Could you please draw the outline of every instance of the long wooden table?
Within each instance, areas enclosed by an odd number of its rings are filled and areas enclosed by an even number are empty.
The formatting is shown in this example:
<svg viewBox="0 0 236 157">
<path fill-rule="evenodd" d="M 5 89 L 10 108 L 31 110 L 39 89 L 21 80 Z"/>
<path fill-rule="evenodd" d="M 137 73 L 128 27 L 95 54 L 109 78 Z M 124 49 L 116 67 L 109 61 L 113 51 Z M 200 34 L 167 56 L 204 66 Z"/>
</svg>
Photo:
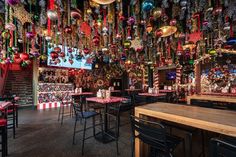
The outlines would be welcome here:
<svg viewBox="0 0 236 157">
<path fill-rule="evenodd" d="M 210 101 L 225 102 L 232 103 L 236 103 L 236 97 L 230 96 L 225 96 L 209 95 L 194 95 L 190 96 L 187 96 L 187 104 L 191 104 L 191 100 L 205 100 Z"/>
<path fill-rule="evenodd" d="M 153 117 L 162 120 L 164 120 L 192 127 L 214 132 L 230 136 L 236 137 L 236 112 L 234 111 L 221 110 L 199 107 L 183 105 L 179 105 L 175 104 L 158 102 L 159 103 L 154 103 L 145 105 L 143 106 L 135 107 L 135 116 L 140 117 L 143 115 Z M 135 141 L 135 155 L 136 157 L 140 157 L 140 142 L 137 138 Z"/>
</svg>

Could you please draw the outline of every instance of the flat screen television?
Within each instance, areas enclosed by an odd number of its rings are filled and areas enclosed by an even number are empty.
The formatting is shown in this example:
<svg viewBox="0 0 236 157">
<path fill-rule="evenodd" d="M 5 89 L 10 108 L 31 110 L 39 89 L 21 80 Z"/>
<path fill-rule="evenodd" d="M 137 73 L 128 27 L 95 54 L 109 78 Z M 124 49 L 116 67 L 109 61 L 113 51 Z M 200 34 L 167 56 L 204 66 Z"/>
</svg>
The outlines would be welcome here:
<svg viewBox="0 0 236 157">
<path fill-rule="evenodd" d="M 57 46 L 60 47 L 63 53 L 64 51 L 65 55 L 66 56 L 62 57 L 61 58 L 60 54 L 57 55 L 59 55 L 56 59 L 51 57 L 51 53 L 54 49 L 54 47 L 49 47 L 48 45 L 48 54 L 47 65 L 49 66 L 60 67 L 73 68 L 84 69 L 91 70 L 92 68 L 91 56 L 89 54 L 82 57 L 78 55 L 77 54 L 78 49 L 74 48 L 73 47 L 72 52 L 70 51 L 68 53 L 68 50 L 71 50 L 70 48 L 66 47 L 62 48 L 62 45 Z"/>
</svg>

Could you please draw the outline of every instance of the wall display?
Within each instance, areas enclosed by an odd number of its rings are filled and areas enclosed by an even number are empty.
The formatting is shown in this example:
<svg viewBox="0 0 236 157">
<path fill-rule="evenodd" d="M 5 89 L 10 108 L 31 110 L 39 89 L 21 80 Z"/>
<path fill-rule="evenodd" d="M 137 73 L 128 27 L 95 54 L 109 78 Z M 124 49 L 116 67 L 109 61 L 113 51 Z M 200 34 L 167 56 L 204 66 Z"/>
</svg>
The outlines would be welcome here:
<svg viewBox="0 0 236 157">
<path fill-rule="evenodd" d="M 64 69 L 48 68 L 39 68 L 39 79 L 38 77 L 39 82 L 48 83 L 68 83 L 69 81 L 68 74 L 68 70 Z"/>
<path fill-rule="evenodd" d="M 40 105 L 42 103 L 56 102 L 60 102 L 60 98 L 61 99 L 65 102 L 70 102 L 72 101 L 72 97 L 69 94 L 72 92 L 74 92 L 74 88 L 73 84 L 69 84 L 51 83 L 39 83 L 38 86 L 38 105 Z"/>
</svg>

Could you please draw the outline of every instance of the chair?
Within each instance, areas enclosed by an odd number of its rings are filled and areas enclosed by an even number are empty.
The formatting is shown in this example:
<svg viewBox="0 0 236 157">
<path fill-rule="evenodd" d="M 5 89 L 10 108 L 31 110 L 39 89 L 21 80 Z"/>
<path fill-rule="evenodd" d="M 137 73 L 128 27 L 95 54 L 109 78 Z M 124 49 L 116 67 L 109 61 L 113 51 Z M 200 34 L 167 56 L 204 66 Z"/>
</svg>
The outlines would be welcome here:
<svg viewBox="0 0 236 157">
<path fill-rule="evenodd" d="M 18 111 L 17 107 L 15 103 L 14 97 L 10 97 L 6 98 L 0 98 L 0 101 L 10 101 L 12 102 L 12 106 L 11 104 L 7 109 L 8 110 L 2 109 L 1 112 L 3 112 L 7 120 L 7 129 L 12 129 L 13 131 L 13 137 L 15 140 L 16 130 L 16 125 L 18 122 Z"/>
<path fill-rule="evenodd" d="M 3 118 L 0 118 L 0 129 L 1 141 L 0 145 L 1 143 L 1 147 L 2 157 L 3 157 L 7 156 L 8 152 L 7 154 L 8 150 L 7 137 L 7 120 Z"/>
<path fill-rule="evenodd" d="M 76 103 L 78 104 L 73 103 L 73 105 L 75 116 L 75 120 L 73 136 L 73 144 L 75 144 L 75 137 L 76 133 L 83 131 L 82 148 L 82 155 L 84 155 L 84 144 L 85 140 L 86 140 L 90 138 L 95 136 L 96 134 L 96 132 L 95 127 L 99 125 L 101 126 L 102 134 L 103 132 L 103 127 L 102 118 L 102 114 L 98 113 L 94 111 L 84 111 L 83 108 L 83 104 L 81 103 Z M 84 125 L 82 130 L 76 130 L 77 125 L 77 121 L 84 121 Z M 93 128 L 93 136 L 85 137 L 86 135 L 86 130 Z M 87 121 L 88 119 L 92 119 L 93 125 L 89 127 L 87 127 Z M 100 116 L 100 123 L 96 124 L 95 123 L 95 118 L 96 116 Z"/>
<path fill-rule="evenodd" d="M 236 140 L 234 139 L 226 139 L 212 138 L 210 141 L 210 157 L 235 157 L 236 155 Z"/>
<path fill-rule="evenodd" d="M 71 116 L 69 117 L 73 116 L 73 108 L 71 104 L 69 112 L 65 112 L 65 107 L 69 105 L 71 103 L 69 102 L 65 102 L 67 103 L 63 102 L 63 99 L 62 98 L 58 98 L 58 99 L 60 102 L 60 104 L 58 116 L 58 121 L 61 121 L 61 126 L 63 123 L 65 115 L 66 116 Z"/>
<path fill-rule="evenodd" d="M 181 143 L 183 144 L 184 155 L 185 153 L 185 144 L 184 140 L 178 137 L 167 134 L 166 131 L 165 127 L 161 124 L 159 123 L 146 120 L 137 117 L 131 116 L 130 115 L 131 120 L 132 136 L 132 156 L 134 156 L 134 149 L 135 139 L 138 138 L 144 143 L 149 145 L 152 149 L 154 149 L 155 154 L 153 155 L 158 155 L 159 153 L 163 155 L 168 157 L 172 157 L 174 155 L 172 155 L 176 147 Z"/>
<path fill-rule="evenodd" d="M 189 143 L 189 155 L 187 156 L 191 157 L 192 155 L 192 144 L 193 134 L 197 133 L 198 131 L 198 129 L 190 127 L 187 126 L 174 123 L 165 121 L 161 122 L 161 124 L 163 124 L 166 128 L 170 128 L 170 134 L 172 134 L 172 129 L 174 129 L 172 128 L 177 129 L 184 132 L 186 135 L 187 140 Z"/>
</svg>

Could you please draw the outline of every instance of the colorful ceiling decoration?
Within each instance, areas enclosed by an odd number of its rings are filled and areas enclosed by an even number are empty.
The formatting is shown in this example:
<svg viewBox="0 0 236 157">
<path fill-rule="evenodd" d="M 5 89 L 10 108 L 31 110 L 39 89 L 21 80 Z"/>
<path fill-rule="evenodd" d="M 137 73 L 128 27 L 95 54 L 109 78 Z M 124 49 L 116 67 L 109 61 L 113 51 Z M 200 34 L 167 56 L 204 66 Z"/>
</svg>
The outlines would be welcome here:
<svg viewBox="0 0 236 157">
<path fill-rule="evenodd" d="M 158 67 L 185 64 L 187 63 L 193 65 L 194 61 L 201 62 L 208 53 L 211 57 L 220 56 L 222 51 L 230 53 L 235 51 L 236 47 L 235 36 L 236 30 L 235 26 L 236 22 L 236 2 L 233 0 L 227 0 L 223 1 L 217 0 L 164 0 L 160 1 L 148 0 L 85 0 L 81 1 L 71 0 L 67 1 L 57 0 L 24 1 L 16 0 L 8 0 L 2 5 L 0 5 L 0 21 L 1 25 L 0 30 L 1 34 L 0 41 L 0 64 L 16 63 L 26 66 L 33 58 L 37 58 L 42 63 L 46 61 L 48 52 L 48 47 L 56 48 L 61 45 L 62 49 L 51 54 L 55 57 L 55 64 L 59 64 L 62 62 L 68 62 L 75 65 L 73 58 L 79 59 L 84 58 L 90 63 L 119 64 L 123 69 L 144 66 Z M 76 53 L 72 56 L 65 47 Z M 71 59 L 65 59 L 67 55 Z M 20 56 L 23 55 L 23 60 Z"/>
</svg>

